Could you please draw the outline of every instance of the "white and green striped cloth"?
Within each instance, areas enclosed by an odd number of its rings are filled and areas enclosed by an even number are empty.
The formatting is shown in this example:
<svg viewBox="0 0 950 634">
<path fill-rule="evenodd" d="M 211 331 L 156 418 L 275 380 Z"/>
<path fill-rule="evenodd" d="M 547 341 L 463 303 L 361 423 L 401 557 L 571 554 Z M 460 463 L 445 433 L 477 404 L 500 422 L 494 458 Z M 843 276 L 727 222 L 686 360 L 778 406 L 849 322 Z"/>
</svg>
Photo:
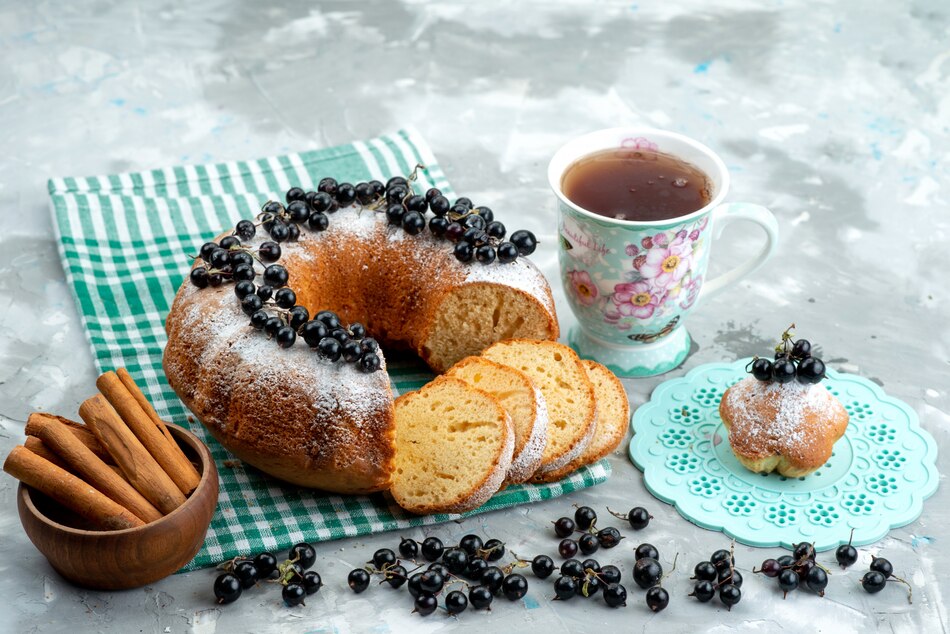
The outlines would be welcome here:
<svg viewBox="0 0 950 634">
<path fill-rule="evenodd" d="M 163 417 L 190 428 L 208 444 L 217 463 L 221 484 L 219 504 L 201 551 L 185 569 L 204 567 L 238 555 L 268 550 L 280 551 L 301 540 L 320 541 L 442 522 L 459 517 L 447 515 L 419 517 L 404 513 L 383 494 L 364 496 L 337 496 L 287 485 L 239 463 L 196 422 L 188 425 L 188 412 L 167 383 L 160 365 L 165 341 L 164 320 L 176 292 L 201 244 L 242 219 L 255 216 L 264 200 L 279 199 L 291 185 L 311 189 L 325 176 L 355 182 L 409 174 L 417 163 L 427 166 L 419 174 L 420 187 L 436 186 L 451 195 L 451 189 L 425 142 L 414 132 L 401 131 L 391 135 L 332 148 L 249 161 L 180 166 L 133 173 L 49 180 L 49 189 L 61 258 L 100 372 L 126 366 Z M 606 460 L 554 484 L 511 486 L 472 514 L 550 498 L 602 482 L 610 475 Z M 389 363 L 394 393 L 418 389 L 432 377 L 421 363 Z"/>
</svg>

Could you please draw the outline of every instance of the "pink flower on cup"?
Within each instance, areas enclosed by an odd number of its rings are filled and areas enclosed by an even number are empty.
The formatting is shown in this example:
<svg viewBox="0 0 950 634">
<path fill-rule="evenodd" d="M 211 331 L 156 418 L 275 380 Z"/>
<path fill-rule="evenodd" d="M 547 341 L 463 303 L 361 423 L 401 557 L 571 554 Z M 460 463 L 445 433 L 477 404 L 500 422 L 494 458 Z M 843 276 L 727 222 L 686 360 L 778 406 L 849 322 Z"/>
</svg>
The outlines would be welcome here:
<svg viewBox="0 0 950 634">
<path fill-rule="evenodd" d="M 689 233 L 689 238 L 691 241 L 695 241 L 699 238 L 700 232 L 698 229 L 695 229 Z"/>
<path fill-rule="evenodd" d="M 641 240 L 641 244 L 644 249 L 651 249 L 653 246 L 653 241 L 652 237 L 648 236 L 646 237 L 645 237 Z"/>
<path fill-rule="evenodd" d="M 666 296 L 666 292 L 658 293 L 656 288 L 645 281 L 630 283 L 616 284 L 612 299 L 617 311 L 623 316 L 631 316 L 641 319 L 650 318 L 658 307 L 664 303 Z"/>
<path fill-rule="evenodd" d="M 573 290 L 579 302 L 586 306 L 592 305 L 596 300 L 599 294 L 598 288 L 591 278 L 587 271 L 575 271 L 568 272 Z"/>
<path fill-rule="evenodd" d="M 649 280 L 657 287 L 661 289 L 669 289 L 675 286 L 688 272 L 691 264 L 692 242 L 688 240 L 686 236 L 679 236 L 666 246 L 651 249 L 647 252 L 645 260 L 639 266 L 635 263 L 636 267 L 643 277 Z"/>
<path fill-rule="evenodd" d="M 668 244 L 668 239 L 666 233 L 657 233 L 653 238 L 651 243 L 655 246 L 666 247 Z"/>
<path fill-rule="evenodd" d="M 626 255 L 633 257 L 638 255 L 640 249 L 634 244 L 628 244 L 625 248 Z"/>
</svg>

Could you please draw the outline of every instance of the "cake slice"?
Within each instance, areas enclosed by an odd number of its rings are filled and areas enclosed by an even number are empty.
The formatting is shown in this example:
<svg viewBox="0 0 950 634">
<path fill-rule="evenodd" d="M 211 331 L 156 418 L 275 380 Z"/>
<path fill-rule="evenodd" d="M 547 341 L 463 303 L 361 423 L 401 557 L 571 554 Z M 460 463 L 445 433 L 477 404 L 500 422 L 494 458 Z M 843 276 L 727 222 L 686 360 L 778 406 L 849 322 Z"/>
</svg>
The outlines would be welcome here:
<svg viewBox="0 0 950 634">
<path fill-rule="evenodd" d="M 474 509 L 486 502 L 500 487 L 511 463 L 515 436 L 509 416 L 499 402 L 486 392 L 471 387 L 459 378 L 441 377 L 418 390 L 395 399 L 395 470 L 390 491 L 397 504 L 406 510 L 415 514 L 459 513 Z"/>
<path fill-rule="evenodd" d="M 541 391 L 548 409 L 548 425 L 541 465 L 535 475 L 559 470 L 583 453 L 594 434 L 596 406 L 593 386 L 578 356 L 568 347 L 555 342 L 520 339 L 513 339 L 496 343 L 485 350 L 481 356 L 525 372 Z"/>
<path fill-rule="evenodd" d="M 582 364 L 593 384 L 597 404 L 596 415 L 596 429 L 594 437 L 582 454 L 560 469 L 534 477 L 533 482 L 550 482 L 560 479 L 579 468 L 600 460 L 615 450 L 623 439 L 629 426 L 630 408 L 625 390 L 619 379 L 605 366 L 590 360 L 582 360 Z"/>
<path fill-rule="evenodd" d="M 499 401 L 511 418 L 515 435 L 514 454 L 503 485 L 526 482 L 537 470 L 540 465 L 545 444 L 548 420 L 547 410 L 543 396 L 528 375 L 514 368 L 480 357 L 467 357 L 448 370 L 445 375 L 463 380 L 473 387 L 486 391 Z"/>
</svg>

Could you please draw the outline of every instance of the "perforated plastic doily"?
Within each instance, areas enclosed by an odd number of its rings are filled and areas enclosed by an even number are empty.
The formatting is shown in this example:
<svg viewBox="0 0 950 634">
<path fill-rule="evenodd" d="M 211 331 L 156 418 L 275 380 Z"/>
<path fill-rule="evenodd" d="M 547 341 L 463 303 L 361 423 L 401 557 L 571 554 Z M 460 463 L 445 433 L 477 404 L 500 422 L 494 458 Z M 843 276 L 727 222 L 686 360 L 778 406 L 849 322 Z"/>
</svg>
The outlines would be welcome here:
<svg viewBox="0 0 950 634">
<path fill-rule="evenodd" d="M 816 472 L 804 478 L 788 478 L 774 474 L 756 474 L 744 468 L 733 456 L 718 410 L 723 391 L 746 376 L 747 359 L 728 364 L 708 364 L 693 369 L 684 377 L 667 381 L 656 388 L 649 401 L 636 410 L 631 423 L 634 433 L 628 450 L 635 465 L 644 472 L 645 485 L 657 498 L 674 505 L 686 519 L 704 528 L 720 530 L 744 544 L 760 546 L 790 546 L 800 541 L 814 542 L 817 550 L 826 550 L 847 542 L 854 527 L 854 545 L 865 545 L 881 539 L 891 528 L 907 525 L 921 515 L 924 500 L 937 490 L 936 445 L 930 434 L 920 428 L 917 414 L 904 403 L 887 395 L 875 384 L 863 378 L 828 370 L 828 378 L 820 383 L 841 401 L 851 417 L 845 436 L 835 444 L 831 459 Z"/>
</svg>

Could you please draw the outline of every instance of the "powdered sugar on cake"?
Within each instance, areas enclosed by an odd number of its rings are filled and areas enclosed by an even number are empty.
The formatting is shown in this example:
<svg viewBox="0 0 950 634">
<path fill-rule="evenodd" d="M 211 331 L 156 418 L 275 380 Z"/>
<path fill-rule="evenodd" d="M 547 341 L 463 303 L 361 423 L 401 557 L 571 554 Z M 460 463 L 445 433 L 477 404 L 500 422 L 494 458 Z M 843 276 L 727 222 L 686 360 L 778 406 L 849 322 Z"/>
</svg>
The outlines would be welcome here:
<svg viewBox="0 0 950 634">
<path fill-rule="evenodd" d="M 800 454 L 807 445 L 815 441 L 816 430 L 805 425 L 806 412 L 821 421 L 828 420 L 834 413 L 836 404 L 833 396 L 823 387 L 792 382 L 784 384 L 760 381 L 752 377 L 747 377 L 728 390 L 724 397 L 725 404 L 733 411 L 729 437 L 733 447 L 741 446 L 743 453 L 751 455 Z"/>
</svg>

